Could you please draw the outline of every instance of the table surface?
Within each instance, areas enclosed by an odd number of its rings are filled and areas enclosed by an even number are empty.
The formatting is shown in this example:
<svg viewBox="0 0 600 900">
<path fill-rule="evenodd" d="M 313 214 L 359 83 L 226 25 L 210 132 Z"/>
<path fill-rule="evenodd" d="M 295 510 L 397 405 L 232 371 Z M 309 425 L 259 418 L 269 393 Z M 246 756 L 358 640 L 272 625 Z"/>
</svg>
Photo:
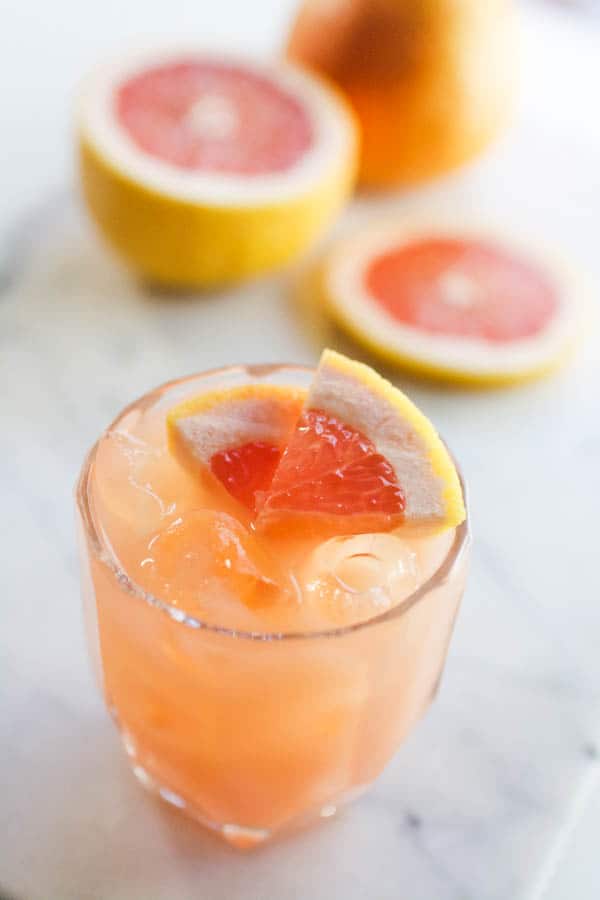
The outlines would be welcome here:
<svg viewBox="0 0 600 900">
<path fill-rule="evenodd" d="M 346 347 L 319 316 L 307 321 L 291 300 L 294 272 L 216 295 L 157 296 L 136 285 L 98 241 L 78 205 L 72 185 L 68 127 L 71 86 L 90 58 L 138 33 L 141 11 L 146 34 L 193 33 L 262 51 L 275 43 L 292 4 L 262 1 L 260 16 L 225 0 L 215 10 L 175 0 L 169 4 L 105 1 L 97 7 L 58 0 L 48 6 L 24 0 L 3 13 L 4 59 L 16 72 L 10 96 L 3 96 L 4 146 L 0 232 L 0 494 L 3 503 L 0 647 L 0 880 L 8 892 L 28 900 L 231 900 L 363 898 L 382 900 L 586 900 L 599 897 L 600 883 L 594 844 L 600 825 L 600 688 L 597 511 L 600 488 L 599 343 L 593 328 L 574 364 L 553 379 L 516 390 L 472 393 L 398 380 L 435 421 L 460 460 L 470 485 L 475 540 L 472 573 L 438 701 L 369 794 L 337 819 L 248 855 L 239 855 L 142 792 L 130 774 L 115 735 L 92 685 L 83 637 L 73 528 L 72 487 L 85 450 L 125 402 L 168 377 L 235 361 L 315 360 L 324 341 Z M 595 113 L 600 79 L 600 31 L 562 12 L 543 15 L 533 7 L 524 16 L 523 98 L 517 124 L 484 160 L 421 191 L 355 202 L 338 226 L 342 230 L 379 212 L 437 208 L 475 215 L 555 245 L 586 273 L 597 295 L 600 206 L 600 119 Z"/>
</svg>

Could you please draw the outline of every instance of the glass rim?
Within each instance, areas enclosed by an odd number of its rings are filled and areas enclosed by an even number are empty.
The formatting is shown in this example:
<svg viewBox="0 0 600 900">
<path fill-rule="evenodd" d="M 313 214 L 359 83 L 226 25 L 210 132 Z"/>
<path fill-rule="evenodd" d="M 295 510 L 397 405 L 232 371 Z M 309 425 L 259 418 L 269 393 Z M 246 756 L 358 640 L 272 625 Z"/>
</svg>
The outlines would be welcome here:
<svg viewBox="0 0 600 900">
<path fill-rule="evenodd" d="M 214 368 L 167 381 L 126 405 L 103 431 L 86 455 L 76 485 L 76 501 L 83 525 L 88 546 L 98 562 L 104 565 L 124 592 L 158 610 L 183 627 L 237 639 L 267 642 L 291 640 L 309 640 L 341 637 L 400 618 L 433 590 L 444 583 L 466 554 L 470 541 L 467 488 L 461 470 L 456 466 L 462 489 L 467 514 L 464 521 L 456 527 L 454 539 L 444 559 L 427 580 L 403 600 L 376 616 L 343 626 L 327 629 L 300 631 L 252 631 L 240 630 L 204 621 L 190 615 L 141 587 L 120 565 L 97 527 L 91 505 L 90 481 L 98 448 L 101 440 L 126 414 L 159 398 L 170 390 L 189 381 L 206 377 L 239 373 L 263 377 L 280 371 L 293 370 L 297 372 L 312 373 L 315 367 L 301 364 L 276 363 L 272 364 L 243 364 Z"/>
</svg>

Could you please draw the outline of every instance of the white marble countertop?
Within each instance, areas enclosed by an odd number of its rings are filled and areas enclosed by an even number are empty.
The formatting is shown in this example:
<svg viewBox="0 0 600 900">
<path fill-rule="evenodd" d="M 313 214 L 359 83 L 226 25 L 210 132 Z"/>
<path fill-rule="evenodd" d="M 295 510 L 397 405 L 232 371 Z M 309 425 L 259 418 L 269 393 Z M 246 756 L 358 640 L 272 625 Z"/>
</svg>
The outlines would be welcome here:
<svg viewBox="0 0 600 900">
<path fill-rule="evenodd" d="M 260 0 L 253 12 L 232 0 L 203 6 L 178 0 L 165 4 L 107 0 L 97 5 L 23 0 L 3 11 L 3 71 L 15 73 L 1 99 L 4 160 L 0 181 L 0 496 L 2 500 L 0 642 L 0 888 L 22 900 L 365 900 L 596 900 L 600 893 L 596 840 L 600 825 L 600 580 L 598 574 L 598 503 L 600 496 L 600 343 L 594 333 L 571 368 L 551 380 L 517 390 L 478 394 L 401 381 L 436 422 L 457 454 L 470 483 L 475 540 L 473 570 L 438 701 L 372 791 L 336 820 L 248 855 L 238 854 L 145 795 L 131 777 L 114 732 L 93 688 L 84 645 L 73 529 L 72 486 L 86 448 L 125 402 L 168 377 L 233 361 L 315 360 L 324 340 L 339 342 L 323 322 L 306 323 L 289 299 L 289 274 L 218 295 L 172 298 L 149 294 L 136 285 L 97 241 L 73 194 L 67 125 L 72 84 L 89 59 L 137 34 L 185 34 L 262 49 L 274 43 L 292 4 Z M 525 21 L 524 95 L 519 122 L 492 154 L 468 170 L 418 193 L 355 203 L 340 228 L 376 212 L 423 205 L 473 212 L 556 243 L 596 280 L 600 277 L 600 119 L 596 113 L 600 68 L 600 31 L 562 12 L 543 17 L 532 8 Z"/>
</svg>

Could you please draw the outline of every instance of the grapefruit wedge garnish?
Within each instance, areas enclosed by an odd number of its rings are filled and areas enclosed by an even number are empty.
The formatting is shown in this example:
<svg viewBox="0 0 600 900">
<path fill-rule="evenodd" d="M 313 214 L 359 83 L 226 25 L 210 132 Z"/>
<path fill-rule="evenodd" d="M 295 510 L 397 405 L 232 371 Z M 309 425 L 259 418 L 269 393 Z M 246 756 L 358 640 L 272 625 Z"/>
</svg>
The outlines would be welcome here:
<svg viewBox="0 0 600 900">
<path fill-rule="evenodd" d="M 510 238 L 493 233 L 484 227 L 464 226 L 439 220 L 426 222 L 420 220 L 371 228 L 339 243 L 325 261 L 320 280 L 327 309 L 345 330 L 379 356 L 416 372 L 450 380 L 484 384 L 512 382 L 544 374 L 565 359 L 581 329 L 583 289 L 577 278 L 551 254 L 541 253 Z"/>
<path fill-rule="evenodd" d="M 351 189 L 354 176 L 357 138 L 353 117 L 344 101 L 318 79 L 293 64 L 281 62 L 260 63 L 192 48 L 129 54 L 97 69 L 83 85 L 78 112 L 79 154 L 83 190 L 89 209 L 107 239 L 131 266 L 144 276 L 167 285 L 200 286 L 232 282 L 282 265 L 306 248 L 334 216 Z"/>
<path fill-rule="evenodd" d="M 256 493 L 268 490 L 288 438 L 293 430 L 303 404 L 305 393 L 301 389 L 258 383 L 212 391 L 183 402 L 170 410 L 167 420 L 170 447 L 187 469 L 200 474 L 208 474 L 219 483 L 240 503 L 252 511 L 256 509 Z"/>
<path fill-rule="evenodd" d="M 384 531 L 401 524 L 419 529 L 434 530 L 456 526 L 464 519 L 465 513 L 460 482 L 451 457 L 429 421 L 406 396 L 370 368 L 327 349 L 323 354 L 303 410 L 276 471 L 268 492 L 262 497 L 257 526 L 262 527 L 283 519 L 320 523 L 336 533 Z"/>
<path fill-rule="evenodd" d="M 335 534 L 386 531 L 399 525 L 429 532 L 457 526 L 465 517 L 461 485 L 451 457 L 429 421 L 405 395 L 366 366 L 328 350 L 323 355 L 307 396 L 292 388 L 260 384 L 212 392 L 174 407 L 167 416 L 171 447 L 185 466 L 210 477 L 254 515 L 257 531 L 291 527 Z"/>
</svg>

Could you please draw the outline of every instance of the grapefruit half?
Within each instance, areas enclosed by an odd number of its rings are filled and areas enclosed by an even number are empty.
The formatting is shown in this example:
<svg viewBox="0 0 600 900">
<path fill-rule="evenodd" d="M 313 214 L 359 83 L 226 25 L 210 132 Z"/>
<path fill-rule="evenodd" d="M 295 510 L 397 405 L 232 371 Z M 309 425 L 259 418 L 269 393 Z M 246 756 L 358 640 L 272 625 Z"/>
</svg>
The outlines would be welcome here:
<svg viewBox="0 0 600 900">
<path fill-rule="evenodd" d="M 472 384 L 497 384 L 515 382 L 547 373 L 565 359 L 581 331 L 585 288 L 579 279 L 553 255 L 482 226 L 420 220 L 372 227 L 338 243 L 327 257 L 318 279 L 327 309 L 342 328 L 380 357 L 420 374 Z"/>
<path fill-rule="evenodd" d="M 289 63 L 258 64 L 247 60 L 206 53 L 194 48 L 131 54 L 98 69 L 83 85 L 78 110 L 79 157 L 83 192 L 90 211 L 106 238 L 130 265 L 148 279 L 174 286 L 202 286 L 233 282 L 280 266 L 304 250 L 336 214 L 353 185 L 356 151 L 356 129 L 347 105 L 318 78 Z"/>
</svg>

